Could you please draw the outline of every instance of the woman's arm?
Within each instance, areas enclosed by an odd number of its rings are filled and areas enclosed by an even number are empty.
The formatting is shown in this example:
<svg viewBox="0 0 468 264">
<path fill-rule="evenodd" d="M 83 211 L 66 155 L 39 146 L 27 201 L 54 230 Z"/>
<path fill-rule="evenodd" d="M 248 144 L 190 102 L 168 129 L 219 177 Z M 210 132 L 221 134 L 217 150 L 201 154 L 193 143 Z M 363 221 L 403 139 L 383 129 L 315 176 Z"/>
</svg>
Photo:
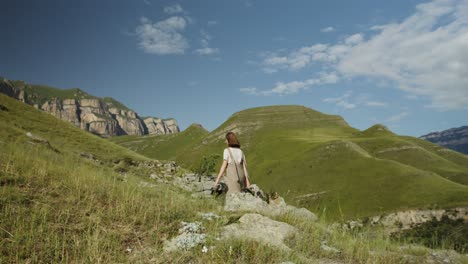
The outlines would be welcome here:
<svg viewBox="0 0 468 264">
<path fill-rule="evenodd" d="M 218 175 L 216 180 L 214 184 L 215 189 L 221 177 L 224 173 L 226 169 L 227 165 L 228 164 L 226 160 L 223 160 L 223 163 L 221 167 Z"/>
<path fill-rule="evenodd" d="M 249 177 L 248 173 L 247 166 L 245 158 L 245 155 L 243 158 L 243 167 L 244 173 L 246 180 L 246 187 L 248 188 L 250 185 Z"/>
</svg>

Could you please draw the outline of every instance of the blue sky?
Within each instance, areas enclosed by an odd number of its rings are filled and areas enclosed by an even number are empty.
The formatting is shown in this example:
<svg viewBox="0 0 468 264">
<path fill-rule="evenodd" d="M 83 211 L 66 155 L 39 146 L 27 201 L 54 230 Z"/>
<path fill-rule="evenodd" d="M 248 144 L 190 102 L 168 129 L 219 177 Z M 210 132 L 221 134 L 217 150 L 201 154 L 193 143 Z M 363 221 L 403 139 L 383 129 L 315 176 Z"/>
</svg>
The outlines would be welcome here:
<svg viewBox="0 0 468 264">
<path fill-rule="evenodd" d="M 364 129 L 376 123 L 382 123 L 398 134 L 418 136 L 431 132 L 468 124 L 468 16 L 468 0 L 404 1 L 253 1 L 249 0 L 227 1 L 88 0 L 74 1 L 52 0 L 2 0 L 3 14 L 0 18 L 2 37 L 0 49 L 0 76 L 63 88 L 78 87 L 94 95 L 114 97 L 144 116 L 175 117 L 182 129 L 195 122 L 212 131 L 235 112 L 250 107 L 280 104 L 300 104 L 326 113 L 342 115 L 353 128 Z"/>
</svg>

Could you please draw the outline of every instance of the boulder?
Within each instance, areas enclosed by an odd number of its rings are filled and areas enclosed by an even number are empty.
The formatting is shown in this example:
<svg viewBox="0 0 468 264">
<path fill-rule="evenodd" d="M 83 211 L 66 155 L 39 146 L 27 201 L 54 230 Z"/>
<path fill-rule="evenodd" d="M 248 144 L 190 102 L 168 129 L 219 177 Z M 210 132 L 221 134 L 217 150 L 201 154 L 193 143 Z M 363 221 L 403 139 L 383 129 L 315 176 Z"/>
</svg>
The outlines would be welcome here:
<svg viewBox="0 0 468 264">
<path fill-rule="evenodd" d="M 190 222 L 181 222 L 182 226 L 179 230 L 179 235 L 168 241 L 165 241 L 163 250 L 167 252 L 175 251 L 180 250 L 188 250 L 204 242 L 205 242 L 207 236 L 203 233 L 204 229 L 200 222 L 188 223 Z"/>
<path fill-rule="evenodd" d="M 253 194 L 240 192 L 241 193 L 230 193 L 226 195 L 226 199 L 224 209 L 225 211 L 236 212 L 249 212 L 264 213 L 268 211 L 269 207 L 267 202 L 259 198 L 253 196 Z"/>
<path fill-rule="evenodd" d="M 286 223 L 273 220 L 267 217 L 257 214 L 250 213 L 242 216 L 239 220 L 239 222 L 224 227 L 220 236 L 224 239 L 233 239 L 231 238 L 253 240 L 262 243 L 288 250 L 289 248 L 284 244 L 284 240 L 292 236 L 297 232 L 296 228 Z"/>
<path fill-rule="evenodd" d="M 262 199 L 258 197 L 256 197 L 249 193 L 232 193 L 227 195 L 226 196 L 226 200 L 224 208 L 225 211 L 238 212 L 252 212 L 259 213 L 264 215 L 275 216 L 287 214 L 293 215 L 295 217 L 310 221 L 316 221 L 317 219 L 316 215 L 304 208 L 297 208 L 293 206 L 286 204 L 283 198 L 279 197 L 273 200 L 268 203 Z"/>
</svg>

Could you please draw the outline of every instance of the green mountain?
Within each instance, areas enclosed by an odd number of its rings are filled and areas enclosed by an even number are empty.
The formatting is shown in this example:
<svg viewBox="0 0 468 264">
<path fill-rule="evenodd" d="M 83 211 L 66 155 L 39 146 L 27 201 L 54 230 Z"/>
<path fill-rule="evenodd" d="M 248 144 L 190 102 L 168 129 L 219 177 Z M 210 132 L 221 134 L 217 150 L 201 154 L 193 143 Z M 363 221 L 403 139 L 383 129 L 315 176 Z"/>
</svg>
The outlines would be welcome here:
<svg viewBox="0 0 468 264">
<path fill-rule="evenodd" d="M 147 177 L 152 173 L 167 174 L 167 166 L 172 164 L 149 159 L 97 136 L 91 134 L 35 108 L 0 94 L 0 263 L 73 263 L 77 262 L 106 263 L 223 263 L 279 263 L 289 261 L 297 263 L 321 262 L 334 263 L 405 263 L 408 258 L 418 263 L 433 259 L 434 250 L 391 240 L 383 231 L 369 227 L 360 231 L 342 229 L 340 225 L 330 225 L 325 221 L 314 222 L 289 215 L 279 216 L 273 219 L 296 227 L 297 234 L 283 242 L 289 247 L 287 251 L 264 242 L 231 237 L 220 241 L 216 239 L 227 225 L 238 226 L 242 212 L 226 212 L 222 209 L 224 199 L 196 199 L 184 191 L 169 184 L 160 184 Z M 207 241 L 189 250 L 167 252 L 163 250 L 164 242 L 177 238 L 182 222 L 193 224 L 201 223 Z M 178 156 L 178 151 L 197 150 L 201 145 L 195 144 L 211 135 L 199 125 L 192 125 L 180 138 L 164 137 L 167 141 L 145 136 L 146 141 L 157 139 L 160 147 L 169 148 L 168 141 L 179 147 L 172 155 Z M 449 261 L 462 264 L 467 257 L 451 254 Z M 347 126 L 339 118 L 328 116 L 329 122 L 341 126 Z M 324 241 L 342 252 L 335 254 L 323 246 Z M 208 213 L 220 216 L 209 221 L 199 213 Z M 377 255 L 369 252 L 383 252 Z"/>
<path fill-rule="evenodd" d="M 229 130 L 237 133 L 246 156 L 253 182 L 270 191 L 275 191 L 286 198 L 288 202 L 304 206 L 317 213 L 324 213 L 333 219 L 363 217 L 406 208 L 432 208 L 468 205 L 468 157 L 423 140 L 416 138 L 396 135 L 382 125 L 376 125 L 362 132 L 349 126 L 340 116 L 329 115 L 301 106 L 284 105 L 253 108 L 235 113 L 225 122 L 212 132 L 205 135 L 201 132 L 198 137 L 188 138 L 189 133 L 169 137 L 139 137 L 112 139 L 117 143 L 152 158 L 174 159 L 185 167 L 190 167 L 196 164 L 202 157 L 214 154 L 221 154 L 224 147 L 224 136 Z M 175 151 L 170 148 L 174 146 L 170 141 L 178 142 Z"/>
<path fill-rule="evenodd" d="M 157 248 L 160 238 L 177 231 L 172 213 L 185 220 L 196 216 L 196 211 L 213 208 L 214 204 L 193 202 L 184 195 L 167 186 L 141 187 L 140 182 L 147 179 L 148 172 L 160 169 L 157 162 L 80 129 L 69 123 L 0 93 L 0 263 L 51 263 L 98 262 L 113 263 L 146 262 L 142 256 L 138 261 L 131 261 L 125 249 L 140 247 Z"/>
<path fill-rule="evenodd" d="M 174 134 L 140 136 L 130 135 L 110 138 L 109 140 L 148 157 L 158 157 L 158 159 L 167 160 L 177 160 L 177 157 L 182 153 L 192 150 L 209 132 L 199 124 L 192 124 L 182 132 Z"/>
<path fill-rule="evenodd" d="M 0 94 L 0 104 L 6 109 L 0 112 L 1 121 L 0 124 L 0 139 L 6 143 L 17 142 L 18 144 L 22 143 L 29 142 L 30 138 L 26 135 L 28 132 L 38 137 L 48 141 L 51 146 L 58 149 L 63 152 L 68 152 L 76 154 L 84 153 L 93 155 L 99 160 L 109 163 L 117 162 L 124 159 L 147 160 L 148 158 L 115 144 L 109 144 L 109 142 L 93 134 L 84 132 L 72 124 L 59 119 L 42 111 L 2 94 Z"/>
</svg>

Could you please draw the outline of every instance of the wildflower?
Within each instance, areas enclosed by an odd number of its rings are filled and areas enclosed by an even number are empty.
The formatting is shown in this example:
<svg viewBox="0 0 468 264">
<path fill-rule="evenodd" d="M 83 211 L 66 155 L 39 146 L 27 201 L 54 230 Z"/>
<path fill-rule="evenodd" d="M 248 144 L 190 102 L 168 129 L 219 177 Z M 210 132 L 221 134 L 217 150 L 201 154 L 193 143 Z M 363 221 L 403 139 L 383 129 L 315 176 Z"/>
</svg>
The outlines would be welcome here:
<svg viewBox="0 0 468 264">
<path fill-rule="evenodd" d="M 202 253 L 207 253 L 208 252 L 208 248 L 205 246 L 203 246 L 202 251 Z"/>
</svg>

